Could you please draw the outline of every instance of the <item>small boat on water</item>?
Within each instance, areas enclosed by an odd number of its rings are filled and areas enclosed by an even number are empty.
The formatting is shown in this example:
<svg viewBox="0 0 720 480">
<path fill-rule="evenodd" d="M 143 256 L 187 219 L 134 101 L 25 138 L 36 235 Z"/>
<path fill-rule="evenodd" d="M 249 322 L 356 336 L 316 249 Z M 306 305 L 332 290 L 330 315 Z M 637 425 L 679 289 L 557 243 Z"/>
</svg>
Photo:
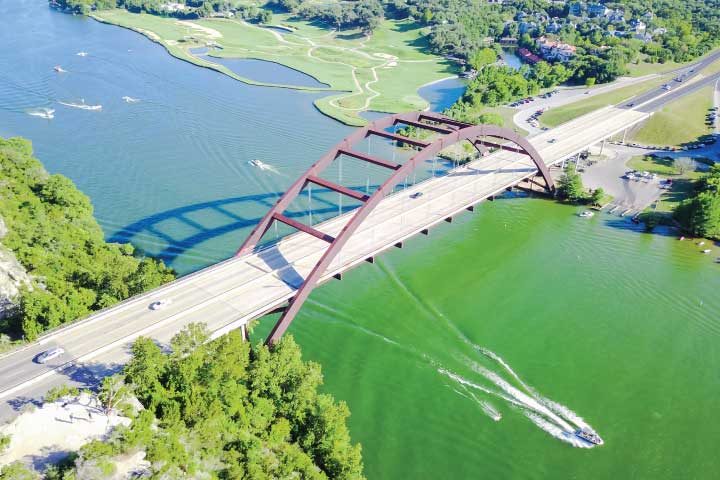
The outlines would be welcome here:
<svg viewBox="0 0 720 480">
<path fill-rule="evenodd" d="M 706 250 L 702 250 L 702 253 L 706 254 L 711 253 L 712 250 L 710 249 L 704 249 Z"/>
<path fill-rule="evenodd" d="M 53 69 L 54 71 L 60 73 L 64 73 L 68 71 L 64 70 L 61 66 L 57 65 L 58 66 L 54 66 Z"/>
<path fill-rule="evenodd" d="M 604 443 L 601 437 L 594 432 L 588 429 L 579 429 L 574 432 L 574 434 L 576 437 L 584 441 L 593 445 L 603 445 Z"/>
<path fill-rule="evenodd" d="M 123 96 L 122 99 L 124 101 L 127 103 L 136 103 L 140 101 L 141 100 L 128 96 Z"/>
<path fill-rule="evenodd" d="M 582 212 L 577 216 L 584 218 L 587 218 L 595 216 L 594 215 L 594 213 L 590 211 L 587 210 Z"/>
<path fill-rule="evenodd" d="M 261 168 L 261 170 L 264 166 L 264 164 L 260 161 L 256 159 L 253 159 L 248 161 L 248 164 L 254 167 Z"/>
<path fill-rule="evenodd" d="M 78 56 L 85 57 L 89 54 L 87 52 L 81 51 L 76 54 Z"/>
<path fill-rule="evenodd" d="M 706 243 L 703 241 L 701 241 L 697 243 L 698 246 L 702 246 Z"/>
</svg>

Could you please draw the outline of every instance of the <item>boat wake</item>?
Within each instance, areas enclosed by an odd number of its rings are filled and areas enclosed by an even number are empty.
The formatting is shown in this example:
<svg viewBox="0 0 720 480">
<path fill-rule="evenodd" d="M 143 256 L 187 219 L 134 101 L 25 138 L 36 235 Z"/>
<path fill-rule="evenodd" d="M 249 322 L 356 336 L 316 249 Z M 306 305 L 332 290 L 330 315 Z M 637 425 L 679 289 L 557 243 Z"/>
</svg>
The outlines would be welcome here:
<svg viewBox="0 0 720 480">
<path fill-rule="evenodd" d="M 511 377 L 508 379 L 472 360 L 467 365 L 482 378 L 478 381 L 471 381 L 443 367 L 437 367 L 437 371 L 455 381 L 465 393 L 455 390 L 459 394 L 476 402 L 485 414 L 497 422 L 502 418 L 501 412 L 486 400 L 478 398 L 477 394 L 487 394 L 503 401 L 513 408 L 518 409 L 537 426 L 555 438 L 578 448 L 591 448 L 596 445 L 578 437 L 577 432 L 583 431 L 595 434 L 594 430 L 578 415 L 568 407 L 542 396 L 525 382 L 520 377 L 503 358 L 486 348 L 475 346 L 476 350 L 497 365 Z M 601 440 L 597 437 L 601 445 Z"/>
<path fill-rule="evenodd" d="M 248 164 L 263 171 L 268 171 L 272 173 L 279 174 L 280 174 L 279 170 L 273 166 L 256 159 L 248 160 Z"/>
<path fill-rule="evenodd" d="M 29 115 L 34 116 L 45 119 L 53 119 L 55 111 L 54 109 L 42 107 L 43 108 L 36 108 L 27 110 L 26 113 Z"/>
<path fill-rule="evenodd" d="M 69 107 L 92 111 L 98 111 L 102 110 L 102 105 L 89 105 L 85 104 L 83 99 L 82 103 L 66 102 L 58 101 L 59 104 Z"/>
<path fill-rule="evenodd" d="M 124 101 L 127 103 L 136 103 L 140 102 L 140 99 L 135 98 L 128 96 L 123 96 L 122 99 Z"/>
</svg>

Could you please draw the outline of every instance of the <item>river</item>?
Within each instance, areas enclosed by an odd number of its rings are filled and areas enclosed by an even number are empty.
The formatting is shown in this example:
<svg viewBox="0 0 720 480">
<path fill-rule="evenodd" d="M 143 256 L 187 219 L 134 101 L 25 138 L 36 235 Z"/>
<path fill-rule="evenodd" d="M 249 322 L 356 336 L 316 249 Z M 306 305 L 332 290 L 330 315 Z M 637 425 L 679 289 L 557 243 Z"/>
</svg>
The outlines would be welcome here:
<svg viewBox="0 0 720 480">
<path fill-rule="evenodd" d="M 315 291 L 291 328 L 307 358 L 322 363 L 326 390 L 349 404 L 351 435 L 362 443 L 367 478 L 538 478 L 647 479 L 710 478 L 720 467 L 716 453 L 720 362 L 720 268 L 694 244 L 668 235 L 648 235 L 621 219 L 602 215 L 580 220 L 576 208 L 519 196 L 490 202 L 382 257 Z M 42 0 L 0 3 L 2 53 L 0 57 L 0 135 L 28 136 L 48 170 L 68 175 L 93 201 L 99 221 L 111 240 L 128 240 L 186 272 L 227 257 L 242 240 L 251 226 L 295 176 L 351 129 L 318 113 L 311 103 L 319 94 L 249 86 L 172 58 L 162 48 L 133 32 L 50 11 Z M 557 422 L 581 424 L 580 416 L 605 439 L 605 446 L 591 449 L 575 448 L 558 435 Z M 41 108 L 55 109 L 52 120 L 27 114 Z M 259 170 L 246 162 L 259 159 L 278 170 Z M 103 106 L 93 112 L 57 103 L 83 104 Z M 67 73 L 52 71 L 59 64 Z"/>
</svg>

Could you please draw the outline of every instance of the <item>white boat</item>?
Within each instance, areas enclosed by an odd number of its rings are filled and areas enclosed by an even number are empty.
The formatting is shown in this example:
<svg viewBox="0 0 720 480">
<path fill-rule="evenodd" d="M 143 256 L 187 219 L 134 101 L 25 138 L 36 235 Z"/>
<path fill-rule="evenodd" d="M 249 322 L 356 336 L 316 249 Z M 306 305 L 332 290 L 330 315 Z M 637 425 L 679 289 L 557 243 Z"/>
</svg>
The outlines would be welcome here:
<svg viewBox="0 0 720 480">
<path fill-rule="evenodd" d="M 594 432 L 588 429 L 579 429 L 574 432 L 576 437 L 584 441 L 593 445 L 603 445 L 604 442 L 601 437 Z"/>
<path fill-rule="evenodd" d="M 587 210 L 582 212 L 577 216 L 584 218 L 594 217 L 594 212 L 588 211 Z"/>
<path fill-rule="evenodd" d="M 62 68 L 62 67 L 58 65 L 58 66 L 53 67 L 54 72 L 63 73 L 68 72 Z"/>
<path fill-rule="evenodd" d="M 122 99 L 124 101 L 127 103 L 136 103 L 140 101 L 141 100 L 128 96 L 123 96 Z"/>
<path fill-rule="evenodd" d="M 704 249 L 706 250 L 702 250 L 702 253 L 706 254 L 711 253 L 712 250 L 710 249 Z"/>
<path fill-rule="evenodd" d="M 81 51 L 76 54 L 78 56 L 85 57 L 89 54 L 87 52 Z"/>
</svg>

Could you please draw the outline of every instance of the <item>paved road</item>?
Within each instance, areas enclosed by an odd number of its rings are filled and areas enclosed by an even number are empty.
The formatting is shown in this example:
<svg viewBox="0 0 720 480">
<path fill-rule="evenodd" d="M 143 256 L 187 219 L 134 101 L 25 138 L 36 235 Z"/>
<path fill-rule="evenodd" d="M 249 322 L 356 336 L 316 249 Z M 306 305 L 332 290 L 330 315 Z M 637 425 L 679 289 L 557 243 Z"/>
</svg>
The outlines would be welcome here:
<svg viewBox="0 0 720 480">
<path fill-rule="evenodd" d="M 699 75 L 700 71 L 716 61 L 720 61 L 720 49 L 699 61 L 662 74 L 651 74 L 641 77 L 622 77 L 610 84 L 589 89 L 582 87 L 559 88 L 560 92 L 549 99 L 538 98 L 534 101 L 519 108 L 513 117 L 514 124 L 530 133 L 530 137 L 539 133 L 543 130 L 532 126 L 528 123 L 529 118 L 538 110 L 542 108 L 555 108 L 634 84 L 644 82 L 662 76 L 667 76 L 670 83 L 677 87 L 677 83 L 671 79 L 685 73 L 686 77 L 684 84 Z M 659 87 L 635 97 L 625 102 L 624 106 L 632 103 L 636 106 L 660 96 L 668 92 Z M 674 97 L 669 97 L 643 111 L 655 111 Z"/>
<path fill-rule="evenodd" d="M 8 416 L 23 402 L 36 398 L 53 385 L 66 382 L 87 383 L 116 369 L 127 359 L 128 346 L 139 336 L 148 336 L 165 346 L 175 333 L 190 322 L 205 322 L 215 337 L 245 324 L 263 313 L 283 304 L 291 297 L 327 246 L 325 242 L 301 233 L 289 236 L 274 246 L 246 256 L 232 259 L 187 276 L 63 329 L 0 359 L 0 397 L 5 402 L 0 408 L 0 417 Z M 528 156 L 502 151 L 473 162 L 442 177 L 431 179 L 400 193 L 386 197 L 367 219 L 331 265 L 322 279 L 329 280 L 335 274 L 352 268 L 368 258 L 496 193 L 537 172 Z M 648 117 L 648 113 L 607 107 L 533 138 L 532 143 L 548 163 L 558 162 Z M 60 345 L 68 352 L 61 359 L 46 365 L 36 364 L 32 359 L 52 345 Z M 350 218 L 348 213 L 313 227 L 335 236 Z M 147 307 L 160 297 L 173 301 L 165 310 L 153 311 Z M 421 190 L 422 196 L 409 202 L 407 196 Z"/>
</svg>

